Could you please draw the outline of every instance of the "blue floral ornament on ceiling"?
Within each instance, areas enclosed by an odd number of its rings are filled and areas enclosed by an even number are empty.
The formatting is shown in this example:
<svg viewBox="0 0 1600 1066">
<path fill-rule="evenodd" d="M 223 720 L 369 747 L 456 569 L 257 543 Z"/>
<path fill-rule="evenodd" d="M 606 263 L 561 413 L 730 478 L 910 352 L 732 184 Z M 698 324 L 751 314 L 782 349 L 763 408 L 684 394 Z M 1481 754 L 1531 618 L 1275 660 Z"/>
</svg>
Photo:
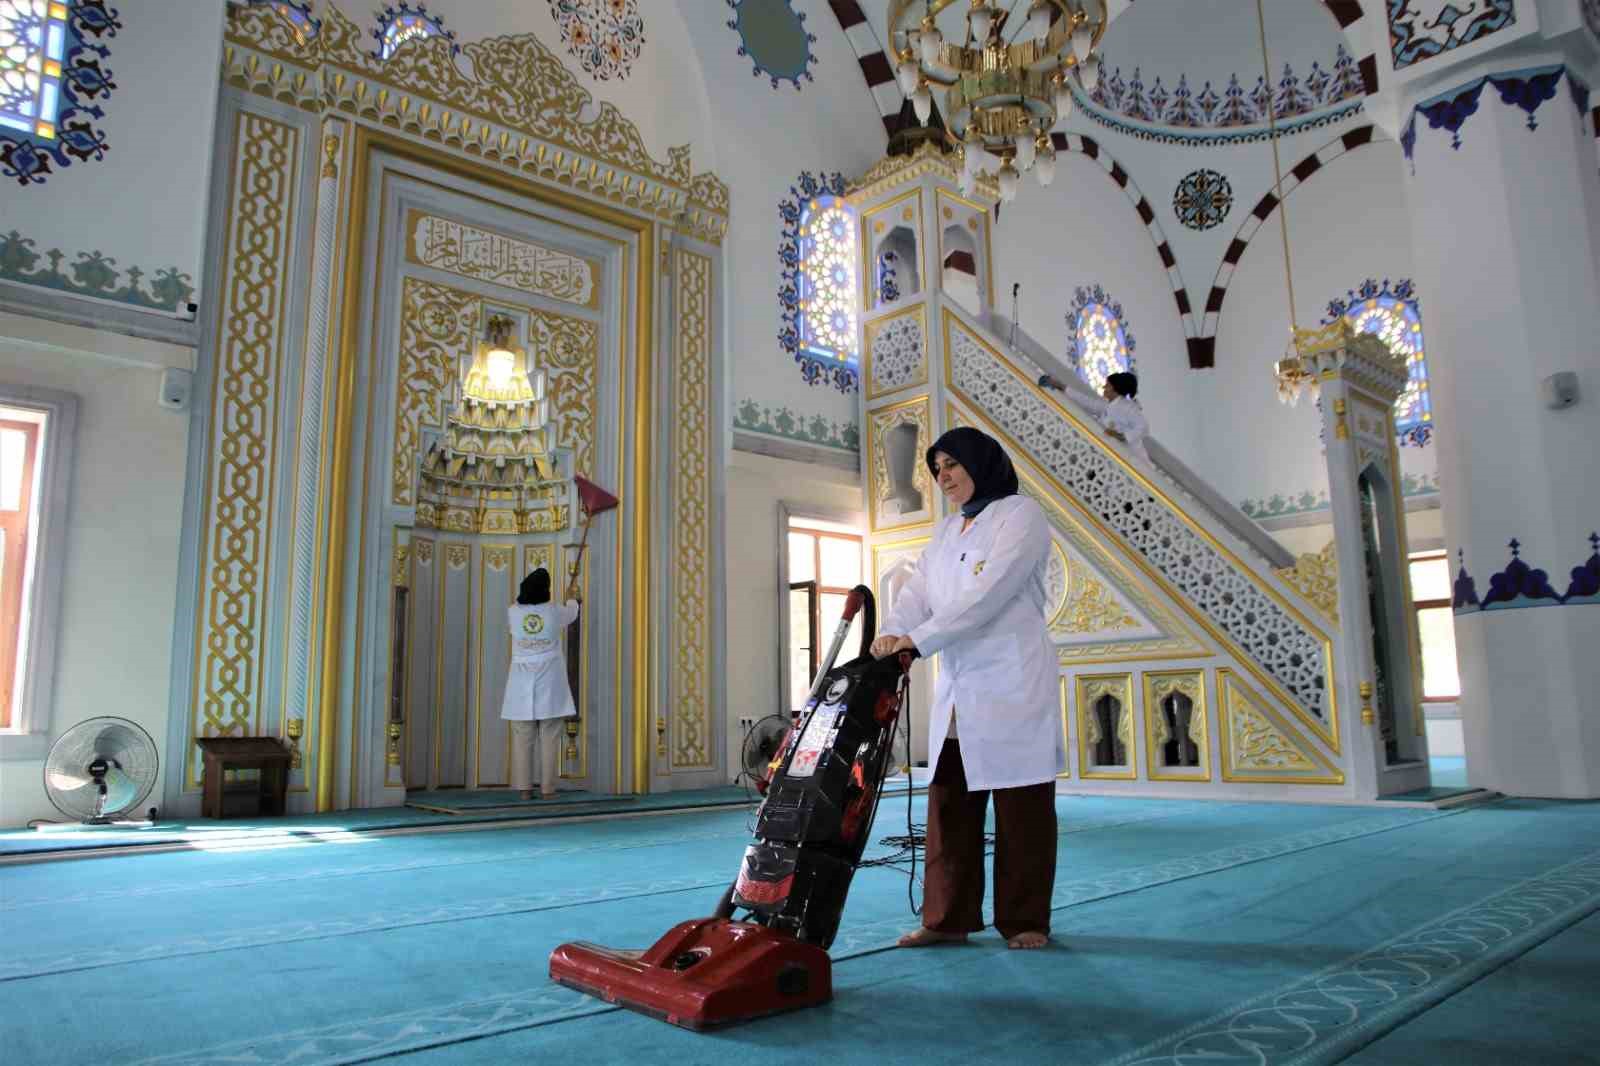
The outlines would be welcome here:
<svg viewBox="0 0 1600 1066">
<path fill-rule="evenodd" d="M 556 20 L 568 52 L 578 60 L 584 71 L 599 80 L 622 79 L 627 77 L 645 42 L 644 23 L 637 9 L 636 0 L 549 0 L 551 15 Z"/>
<path fill-rule="evenodd" d="M 405 0 L 394 6 L 386 5 L 376 14 L 378 25 L 371 32 L 379 45 L 374 55 L 381 60 L 388 60 L 402 44 L 412 40 L 441 36 L 451 42 L 452 55 L 460 52 L 455 42 L 455 33 L 445 28 L 443 17 L 428 12 L 425 2 L 414 5 Z"/>
<path fill-rule="evenodd" d="M 777 89 L 782 81 L 790 81 L 798 91 L 801 80 L 814 81 L 809 68 L 817 61 L 810 47 L 818 39 L 805 29 L 806 14 L 793 9 L 792 0 L 726 0 L 736 15 L 726 23 L 742 39 L 738 54 L 752 59 L 755 77 L 767 76 L 773 89 Z"/>
<path fill-rule="evenodd" d="M 109 147 L 104 132 L 93 125 L 105 115 L 100 105 L 117 87 L 111 72 L 101 64 L 110 57 L 109 48 L 99 42 L 115 36 L 122 27 L 116 10 L 107 8 L 104 0 L 78 0 L 70 5 L 48 7 L 40 14 L 33 4 L 0 3 L 0 139 L 0 175 L 24 186 L 42 184 L 55 169 L 70 166 L 73 160 L 103 159 Z"/>
<path fill-rule="evenodd" d="M 1233 205 L 1233 195 L 1230 184 L 1225 176 L 1213 170 L 1202 168 L 1191 172 L 1181 179 L 1174 193 L 1173 208 L 1178 219 L 1185 227 L 1198 231 L 1205 231 L 1225 221 Z"/>
</svg>

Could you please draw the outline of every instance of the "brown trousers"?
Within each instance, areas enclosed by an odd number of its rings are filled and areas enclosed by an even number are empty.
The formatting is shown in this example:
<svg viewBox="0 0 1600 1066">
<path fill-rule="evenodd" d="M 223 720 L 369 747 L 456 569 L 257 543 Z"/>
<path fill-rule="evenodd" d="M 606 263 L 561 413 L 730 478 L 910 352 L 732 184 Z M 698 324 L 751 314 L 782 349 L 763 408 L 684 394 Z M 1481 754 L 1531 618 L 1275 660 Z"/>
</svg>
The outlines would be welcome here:
<svg viewBox="0 0 1600 1066">
<path fill-rule="evenodd" d="M 958 738 L 946 739 L 929 790 L 922 925 L 928 929 L 951 933 L 970 933 L 983 929 L 982 909 L 984 893 L 984 829 L 990 791 L 968 791 Z M 995 928 L 1007 938 L 1029 931 L 1048 933 L 1056 862 L 1057 828 L 1053 781 L 1035 785 L 993 790 L 996 820 L 994 868 Z"/>
</svg>

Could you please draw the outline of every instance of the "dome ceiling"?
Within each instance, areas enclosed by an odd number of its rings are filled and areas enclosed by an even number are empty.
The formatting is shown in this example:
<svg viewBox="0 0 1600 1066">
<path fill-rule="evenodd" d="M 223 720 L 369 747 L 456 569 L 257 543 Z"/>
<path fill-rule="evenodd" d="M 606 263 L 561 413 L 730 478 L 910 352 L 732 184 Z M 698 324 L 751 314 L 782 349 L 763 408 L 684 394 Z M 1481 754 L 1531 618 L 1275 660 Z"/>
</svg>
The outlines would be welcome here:
<svg viewBox="0 0 1600 1066">
<path fill-rule="evenodd" d="M 1101 45 L 1106 70 L 1120 69 L 1126 79 L 1137 68 L 1147 86 L 1159 76 L 1170 89 L 1182 74 L 1196 93 L 1208 80 L 1219 94 L 1234 75 L 1247 89 L 1255 85 L 1263 70 L 1256 4 L 1250 0 L 1140 0 L 1114 19 Z M 1281 77 L 1286 64 L 1302 77 L 1307 77 L 1314 62 L 1326 71 L 1333 64 L 1338 47 L 1347 44 L 1343 33 L 1321 0 L 1270 0 L 1264 2 L 1267 43 L 1275 80 Z"/>
</svg>

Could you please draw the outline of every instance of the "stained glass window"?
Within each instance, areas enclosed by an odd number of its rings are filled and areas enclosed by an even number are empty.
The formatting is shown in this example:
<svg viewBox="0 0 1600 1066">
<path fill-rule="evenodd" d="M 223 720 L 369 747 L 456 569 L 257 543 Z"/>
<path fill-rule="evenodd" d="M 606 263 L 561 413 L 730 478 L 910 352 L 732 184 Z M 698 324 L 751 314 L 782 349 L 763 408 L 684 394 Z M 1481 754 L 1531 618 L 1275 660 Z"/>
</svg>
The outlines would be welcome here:
<svg viewBox="0 0 1600 1066">
<path fill-rule="evenodd" d="M 251 5 L 269 7 L 288 23 L 298 42 L 304 45 L 317 35 L 320 29 L 320 21 L 310 14 L 310 4 L 305 0 L 247 0 Z"/>
<path fill-rule="evenodd" d="M 1385 295 L 1376 295 L 1354 302 L 1344 314 L 1356 330 L 1377 335 L 1393 352 L 1403 355 L 1406 361 L 1409 379 L 1405 389 L 1396 401 L 1394 411 L 1397 434 L 1402 445 L 1425 446 L 1431 439 L 1433 428 L 1423 337 L 1416 302 Z"/>
<path fill-rule="evenodd" d="M 63 65 L 68 41 L 68 4 L 54 0 L 0 0 L 0 125 L 48 139 L 54 139 L 62 100 Z"/>
<path fill-rule="evenodd" d="M 379 43 L 379 59 L 389 59 L 401 45 L 408 41 L 442 35 L 453 40 L 453 32 L 446 30 L 440 17 L 430 14 L 426 9 L 426 5 L 420 3 L 415 6 L 403 1 L 397 7 L 387 6 L 379 13 L 379 26 L 372 31 Z"/>
<path fill-rule="evenodd" d="M 808 201 L 800 217 L 800 340 L 803 351 L 815 358 L 854 366 L 858 362 L 857 337 L 857 307 L 858 301 L 856 227 L 854 214 L 842 199 L 826 195 Z"/>
<path fill-rule="evenodd" d="M 1075 365 L 1081 377 L 1098 393 L 1110 374 L 1129 370 L 1131 363 L 1131 354 L 1127 336 L 1119 316 L 1105 302 L 1090 302 L 1080 309 L 1077 316 Z"/>
</svg>

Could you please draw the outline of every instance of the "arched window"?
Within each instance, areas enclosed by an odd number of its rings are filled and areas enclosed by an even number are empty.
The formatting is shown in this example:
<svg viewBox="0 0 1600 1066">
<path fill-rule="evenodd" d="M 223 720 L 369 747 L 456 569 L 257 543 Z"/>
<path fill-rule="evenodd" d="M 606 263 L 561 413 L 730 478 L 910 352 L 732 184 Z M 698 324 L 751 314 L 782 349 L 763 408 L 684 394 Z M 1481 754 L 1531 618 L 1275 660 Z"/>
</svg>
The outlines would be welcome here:
<svg viewBox="0 0 1600 1066">
<path fill-rule="evenodd" d="M 1331 323 L 1342 316 L 1359 332 L 1376 334 L 1391 350 L 1405 358 L 1408 371 L 1408 385 L 1395 402 L 1394 415 L 1400 445 L 1425 446 L 1432 440 L 1433 428 L 1424 343 L 1417 303 L 1411 281 L 1402 279 L 1392 287 L 1386 278 L 1381 284 L 1369 278 L 1358 290 L 1348 292 L 1346 298 L 1331 300 L 1324 322 Z"/>
<path fill-rule="evenodd" d="M 320 20 L 312 16 L 308 0 L 246 0 L 252 6 L 263 6 L 273 10 L 288 23 L 298 42 L 303 45 L 316 36 L 320 30 Z"/>
<path fill-rule="evenodd" d="M 1099 392 L 1110 374 L 1134 369 L 1135 338 L 1126 324 L 1121 305 L 1108 297 L 1100 285 L 1076 288 L 1073 306 L 1066 316 L 1068 332 L 1067 350 L 1069 362 L 1091 388 Z"/>
<path fill-rule="evenodd" d="M 856 214 L 843 199 L 844 183 L 839 173 L 819 179 L 803 172 L 789 199 L 779 203 L 784 230 L 779 253 L 784 269 L 779 296 L 784 318 L 779 340 L 795 358 L 808 384 L 831 384 L 844 393 L 858 388 L 859 353 L 857 343 L 859 298 Z"/>
<path fill-rule="evenodd" d="M 453 41 L 454 33 L 444 28 L 442 17 L 428 13 L 425 3 L 418 3 L 414 7 L 406 0 L 402 0 L 397 6 L 385 6 L 378 16 L 378 26 L 371 32 L 378 41 L 378 58 L 388 60 L 401 45 L 410 40 L 438 36 L 443 36 Z"/>
</svg>

